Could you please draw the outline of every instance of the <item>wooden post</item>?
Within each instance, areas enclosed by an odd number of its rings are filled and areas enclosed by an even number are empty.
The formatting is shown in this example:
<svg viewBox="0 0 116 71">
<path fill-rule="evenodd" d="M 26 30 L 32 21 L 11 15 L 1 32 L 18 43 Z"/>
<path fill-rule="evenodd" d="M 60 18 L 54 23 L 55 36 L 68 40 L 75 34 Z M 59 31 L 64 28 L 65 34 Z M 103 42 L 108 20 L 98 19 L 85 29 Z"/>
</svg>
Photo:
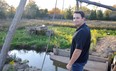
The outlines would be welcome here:
<svg viewBox="0 0 116 71">
<path fill-rule="evenodd" d="M 55 8 L 52 20 L 54 20 L 55 19 L 56 11 L 57 4 L 57 0 L 56 0 L 55 4 Z"/>
<path fill-rule="evenodd" d="M 13 38 L 13 36 L 15 32 L 17 25 L 19 22 L 21 18 L 25 5 L 27 0 L 20 0 L 20 3 L 18 7 L 15 15 L 11 24 L 9 28 L 9 30 L 6 36 L 6 38 L 1 51 L 0 58 L 0 71 L 2 71 L 4 64 L 6 60 L 7 54 L 10 48 L 10 44 Z"/>
<path fill-rule="evenodd" d="M 76 0 L 76 10 L 79 11 L 79 2 L 80 1 Z"/>
<path fill-rule="evenodd" d="M 63 14 L 64 4 L 64 0 L 63 0 L 62 9 L 62 14 L 61 21 L 63 18 Z"/>
</svg>

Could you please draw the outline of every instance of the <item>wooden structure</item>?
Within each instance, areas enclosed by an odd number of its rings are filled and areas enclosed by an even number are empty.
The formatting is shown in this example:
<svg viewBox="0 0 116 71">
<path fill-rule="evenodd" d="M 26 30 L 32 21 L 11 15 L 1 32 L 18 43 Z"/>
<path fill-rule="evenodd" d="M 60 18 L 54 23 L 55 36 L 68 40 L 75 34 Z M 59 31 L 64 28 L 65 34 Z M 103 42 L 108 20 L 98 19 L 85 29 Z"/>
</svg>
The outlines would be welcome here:
<svg viewBox="0 0 116 71">
<path fill-rule="evenodd" d="M 108 64 L 109 60 L 110 59 L 101 57 L 90 55 L 89 54 L 89 59 L 86 65 L 85 64 L 84 70 L 89 71 L 108 71 Z M 69 49 L 64 49 L 66 50 L 62 49 L 64 50 L 60 49 L 53 48 L 53 53 L 50 54 L 50 59 L 54 61 L 53 64 L 54 62 L 54 66 L 56 61 L 57 61 L 63 64 L 65 64 L 65 67 L 66 65 L 69 61 L 69 53 L 70 55 Z M 56 64 L 56 66 L 57 66 L 57 65 Z"/>
<path fill-rule="evenodd" d="M 107 71 L 108 69 L 108 60 L 104 58 L 97 57 L 93 56 L 90 56 L 89 60 L 85 66 L 84 69 L 86 71 Z M 65 64 L 66 65 L 69 61 L 69 57 L 60 56 L 58 55 L 50 54 L 50 58 L 51 60 L 60 62 Z M 54 65 L 55 65 L 55 64 L 53 61 Z"/>
</svg>

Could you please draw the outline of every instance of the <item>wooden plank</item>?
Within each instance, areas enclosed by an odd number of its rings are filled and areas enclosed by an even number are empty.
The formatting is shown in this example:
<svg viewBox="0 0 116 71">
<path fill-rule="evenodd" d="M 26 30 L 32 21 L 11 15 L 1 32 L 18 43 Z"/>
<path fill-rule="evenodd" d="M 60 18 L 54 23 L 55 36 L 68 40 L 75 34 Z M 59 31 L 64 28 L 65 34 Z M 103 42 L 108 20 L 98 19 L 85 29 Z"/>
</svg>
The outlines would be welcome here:
<svg viewBox="0 0 116 71">
<path fill-rule="evenodd" d="M 105 62 L 93 61 L 89 60 L 85 66 L 84 69 L 90 71 L 107 71 L 108 66 L 108 62 L 107 61 Z M 65 57 L 52 54 L 50 55 L 50 59 L 61 62 L 65 64 L 67 64 L 69 61 L 69 57 Z"/>
<path fill-rule="evenodd" d="M 53 48 L 53 52 L 56 56 L 57 55 L 65 57 L 69 57 L 70 55 L 70 51 L 68 51 L 66 50 Z M 89 55 L 89 60 L 93 61 L 104 62 L 104 64 L 107 60 L 108 62 L 108 58 L 99 57 L 97 56 Z"/>
<path fill-rule="evenodd" d="M 67 64 L 69 60 L 69 57 L 65 57 L 52 54 L 51 53 L 50 58 L 51 60 L 55 60 L 61 62 L 65 64 Z"/>
<path fill-rule="evenodd" d="M 108 62 L 104 63 L 100 62 L 92 61 L 89 60 L 85 66 L 84 69 L 90 71 L 107 71 L 108 67 Z"/>
<path fill-rule="evenodd" d="M 89 55 L 89 60 L 94 61 L 106 63 L 108 60 L 108 58 L 99 57 L 97 56 Z"/>
</svg>

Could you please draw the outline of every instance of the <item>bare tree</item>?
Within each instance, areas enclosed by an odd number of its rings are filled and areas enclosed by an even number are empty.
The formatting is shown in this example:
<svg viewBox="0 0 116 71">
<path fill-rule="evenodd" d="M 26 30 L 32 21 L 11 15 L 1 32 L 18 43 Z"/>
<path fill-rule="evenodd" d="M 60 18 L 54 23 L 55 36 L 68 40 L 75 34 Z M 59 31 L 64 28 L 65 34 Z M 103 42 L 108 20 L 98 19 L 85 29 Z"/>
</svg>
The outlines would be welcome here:
<svg viewBox="0 0 116 71">
<path fill-rule="evenodd" d="M 78 4 L 78 1 L 81 2 L 82 2 L 94 5 L 105 8 L 109 9 L 113 11 L 116 11 L 116 8 L 115 8 L 111 6 L 105 5 L 100 3 L 94 2 L 88 0 L 76 0 Z"/>
<path fill-rule="evenodd" d="M 17 25 L 19 22 L 21 18 L 25 5 L 27 0 L 20 0 L 20 3 L 18 7 L 15 15 L 10 27 L 9 26 L 9 31 L 8 32 L 4 43 L 1 51 L 0 58 L 0 71 L 2 71 L 4 64 L 5 63 L 7 54 L 10 48 L 10 44 L 13 38 L 13 36 L 15 32 Z"/>
</svg>

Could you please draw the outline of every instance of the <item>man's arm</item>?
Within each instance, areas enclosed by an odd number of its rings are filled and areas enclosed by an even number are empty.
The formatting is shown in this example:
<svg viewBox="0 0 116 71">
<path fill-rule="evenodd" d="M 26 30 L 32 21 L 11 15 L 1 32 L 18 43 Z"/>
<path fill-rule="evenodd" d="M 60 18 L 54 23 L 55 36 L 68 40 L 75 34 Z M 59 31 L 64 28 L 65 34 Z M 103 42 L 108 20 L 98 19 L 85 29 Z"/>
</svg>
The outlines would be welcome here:
<svg viewBox="0 0 116 71">
<path fill-rule="evenodd" d="M 67 67 L 68 70 L 71 70 L 72 65 L 79 57 L 82 51 L 83 50 L 77 49 L 75 49 L 71 58 L 69 62 L 66 67 Z"/>
</svg>

